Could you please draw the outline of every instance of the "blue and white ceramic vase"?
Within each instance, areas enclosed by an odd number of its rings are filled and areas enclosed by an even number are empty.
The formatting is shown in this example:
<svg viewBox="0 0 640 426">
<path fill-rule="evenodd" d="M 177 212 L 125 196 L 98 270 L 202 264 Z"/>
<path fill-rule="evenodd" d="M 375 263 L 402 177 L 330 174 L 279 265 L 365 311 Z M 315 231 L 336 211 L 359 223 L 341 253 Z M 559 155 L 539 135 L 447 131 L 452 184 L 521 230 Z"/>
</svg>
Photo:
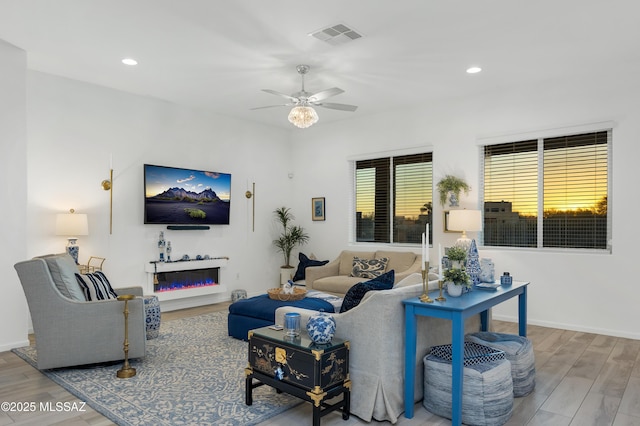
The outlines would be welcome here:
<svg viewBox="0 0 640 426">
<path fill-rule="evenodd" d="M 158 259 L 159 262 L 165 262 L 165 250 L 166 244 L 163 231 L 161 231 L 159 236 L 158 245 L 159 256 Z"/>
<path fill-rule="evenodd" d="M 159 336 L 159 331 L 161 323 L 161 309 L 158 297 L 156 296 L 145 296 L 143 300 L 144 303 L 146 324 L 146 336 L 147 340 L 155 338 Z"/>
<path fill-rule="evenodd" d="M 310 317 L 306 326 L 308 333 L 312 341 L 317 344 L 325 344 L 331 342 L 336 330 L 336 322 L 333 316 L 321 311 Z"/>
<path fill-rule="evenodd" d="M 481 273 L 481 267 L 479 259 L 479 255 L 475 239 L 473 239 L 470 246 L 467 257 L 467 261 L 466 268 L 468 273 L 471 278 L 472 284 L 475 285 L 479 284 L 481 281 L 480 277 Z"/>
</svg>

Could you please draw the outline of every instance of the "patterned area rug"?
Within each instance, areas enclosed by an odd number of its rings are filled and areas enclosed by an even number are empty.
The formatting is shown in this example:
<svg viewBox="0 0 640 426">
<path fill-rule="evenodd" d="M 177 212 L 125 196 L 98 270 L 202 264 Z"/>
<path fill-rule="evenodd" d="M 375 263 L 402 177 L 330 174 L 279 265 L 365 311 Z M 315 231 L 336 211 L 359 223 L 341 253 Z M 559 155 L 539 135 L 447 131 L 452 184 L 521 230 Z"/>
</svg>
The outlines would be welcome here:
<svg viewBox="0 0 640 426">
<path fill-rule="evenodd" d="M 278 414 L 302 402 L 298 399 L 265 386 L 254 389 L 253 406 L 245 406 L 245 384 L 244 369 L 247 365 L 247 343 L 227 336 L 227 312 L 217 312 L 196 317 L 162 322 L 159 337 L 147 341 L 147 354 L 143 360 L 131 360 L 131 366 L 137 369 L 137 375 L 128 379 L 116 379 L 116 371 L 122 367 L 122 363 L 92 366 L 84 368 L 67 368 L 42 371 L 45 375 L 118 425 L 253 425 Z M 12 350 L 35 367 L 36 351 L 34 347 L 29 346 Z"/>
</svg>

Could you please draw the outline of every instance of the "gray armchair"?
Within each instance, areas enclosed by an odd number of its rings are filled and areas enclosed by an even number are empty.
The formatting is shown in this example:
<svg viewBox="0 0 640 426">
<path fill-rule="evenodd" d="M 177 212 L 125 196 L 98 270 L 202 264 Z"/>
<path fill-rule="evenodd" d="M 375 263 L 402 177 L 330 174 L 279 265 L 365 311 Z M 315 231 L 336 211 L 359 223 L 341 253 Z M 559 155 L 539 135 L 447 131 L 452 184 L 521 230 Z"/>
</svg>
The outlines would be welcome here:
<svg viewBox="0 0 640 426">
<path fill-rule="evenodd" d="M 113 300 L 83 301 L 62 292 L 58 286 L 61 275 L 49 262 L 41 257 L 15 264 L 28 304 L 32 320 L 37 352 L 37 369 L 45 369 L 113 361 L 124 359 L 123 345 L 124 339 L 124 302 Z M 129 358 L 139 358 L 145 356 L 146 342 L 145 314 L 142 297 L 129 301 Z M 142 287 L 114 289 L 117 294 L 131 294 L 142 296 Z M 74 284 L 68 282 L 73 274 L 66 273 L 67 284 Z"/>
</svg>

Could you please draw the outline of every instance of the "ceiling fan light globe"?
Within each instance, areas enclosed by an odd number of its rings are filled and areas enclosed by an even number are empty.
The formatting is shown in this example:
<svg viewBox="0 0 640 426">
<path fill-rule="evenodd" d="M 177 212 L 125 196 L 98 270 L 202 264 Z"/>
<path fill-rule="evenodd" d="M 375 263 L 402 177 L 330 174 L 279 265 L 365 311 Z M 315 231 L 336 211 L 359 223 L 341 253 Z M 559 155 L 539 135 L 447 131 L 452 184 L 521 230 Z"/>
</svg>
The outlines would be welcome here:
<svg viewBox="0 0 640 426">
<path fill-rule="evenodd" d="M 288 120 L 297 127 L 302 128 L 307 128 L 316 123 L 319 119 L 319 118 L 316 112 L 312 107 L 306 106 L 297 106 L 292 108 L 288 116 Z"/>
</svg>

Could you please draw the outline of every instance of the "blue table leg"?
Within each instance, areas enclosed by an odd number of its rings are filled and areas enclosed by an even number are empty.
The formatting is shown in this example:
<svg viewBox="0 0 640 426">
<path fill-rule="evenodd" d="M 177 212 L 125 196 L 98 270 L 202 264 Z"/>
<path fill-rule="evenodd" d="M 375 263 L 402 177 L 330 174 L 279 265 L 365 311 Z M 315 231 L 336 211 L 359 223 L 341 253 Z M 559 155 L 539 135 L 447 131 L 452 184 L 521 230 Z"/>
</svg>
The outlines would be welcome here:
<svg viewBox="0 0 640 426">
<path fill-rule="evenodd" d="M 527 286 L 524 286 L 522 293 L 518 295 L 519 315 L 519 335 L 525 337 L 526 337 L 527 333 Z"/>
<path fill-rule="evenodd" d="M 452 425 L 462 425 L 462 406 L 463 384 L 463 360 L 464 338 L 464 320 L 461 314 L 457 312 L 452 319 Z"/>
<path fill-rule="evenodd" d="M 488 331 L 488 310 L 486 310 L 480 313 L 481 323 L 481 331 Z"/>
<path fill-rule="evenodd" d="M 416 360 L 417 330 L 416 332 L 416 320 L 414 312 L 414 307 L 410 305 L 406 305 L 405 308 L 405 387 L 404 391 L 405 407 L 405 417 L 409 419 L 413 418 L 414 412 L 414 397 L 415 375 L 414 367 Z"/>
</svg>

